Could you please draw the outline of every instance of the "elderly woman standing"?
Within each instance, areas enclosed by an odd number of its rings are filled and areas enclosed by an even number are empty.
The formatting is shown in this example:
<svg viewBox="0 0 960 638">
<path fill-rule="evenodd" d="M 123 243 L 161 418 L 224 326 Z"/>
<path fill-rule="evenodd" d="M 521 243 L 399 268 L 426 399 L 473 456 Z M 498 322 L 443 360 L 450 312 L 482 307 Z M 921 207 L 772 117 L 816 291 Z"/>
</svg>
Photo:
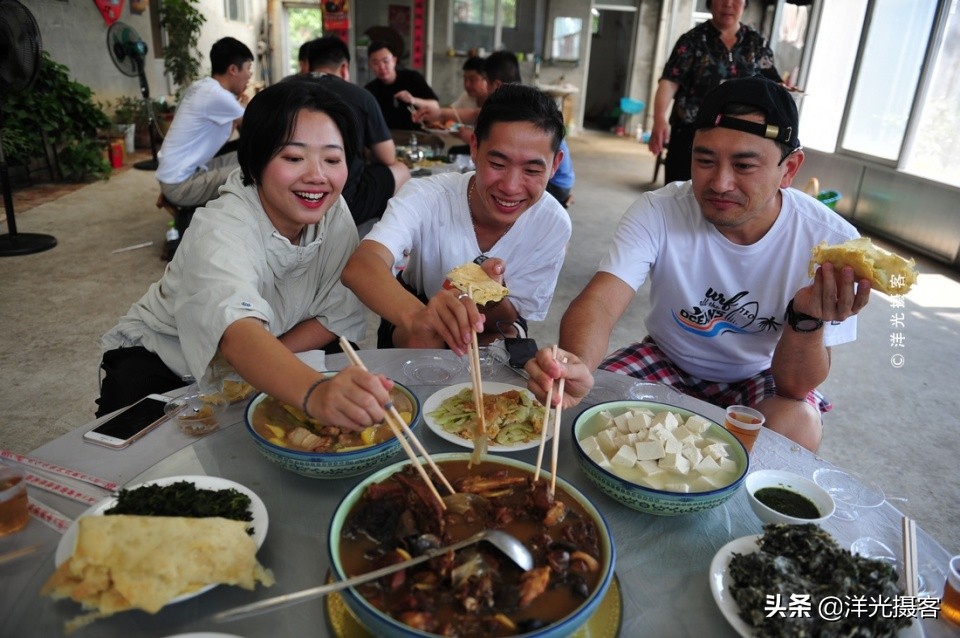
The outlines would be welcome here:
<svg viewBox="0 0 960 638">
<path fill-rule="evenodd" d="M 707 0 L 707 6 L 713 17 L 683 34 L 677 41 L 663 71 L 654 99 L 653 111 L 654 119 L 649 145 L 651 152 L 657 156 L 670 144 L 665 161 L 665 183 L 689 180 L 691 176 L 691 149 L 694 132 L 693 124 L 704 96 L 725 80 L 761 74 L 780 81 L 773 60 L 773 54 L 765 38 L 755 30 L 740 22 L 748 0 Z M 668 120 L 667 111 L 672 101 L 673 105 Z"/>
<path fill-rule="evenodd" d="M 148 394 L 180 387 L 186 374 L 201 380 L 222 358 L 249 384 L 330 424 L 358 428 L 382 420 L 391 382 L 351 366 L 327 382 L 294 353 L 336 345 L 339 335 L 355 341 L 363 335 L 364 319 L 361 303 L 338 281 L 344 265 L 358 243 L 357 230 L 341 193 L 347 178 L 349 159 L 356 153 L 353 117 L 345 105 L 313 82 L 297 80 L 278 84 L 259 93 L 247 107 L 238 150 L 239 169 L 230 176 L 218 199 L 199 210 L 166 272 L 104 337 L 103 378 L 98 416 L 124 406 Z"/>
</svg>

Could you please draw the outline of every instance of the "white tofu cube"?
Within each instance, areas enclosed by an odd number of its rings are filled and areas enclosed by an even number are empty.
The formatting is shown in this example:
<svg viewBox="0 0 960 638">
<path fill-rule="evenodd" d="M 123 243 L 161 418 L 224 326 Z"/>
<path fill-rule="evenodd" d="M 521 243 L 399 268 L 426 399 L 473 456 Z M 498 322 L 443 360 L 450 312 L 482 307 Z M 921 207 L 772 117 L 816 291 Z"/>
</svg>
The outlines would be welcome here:
<svg viewBox="0 0 960 638">
<path fill-rule="evenodd" d="M 588 457 L 601 467 L 608 469 L 611 467 L 610 461 L 601 449 L 598 447 L 587 453 Z"/>
<path fill-rule="evenodd" d="M 608 410 L 604 410 L 599 412 L 596 417 L 599 428 L 605 428 L 610 427 L 613 423 L 613 416 Z"/>
<path fill-rule="evenodd" d="M 679 425 L 677 428 L 672 431 L 674 437 L 683 442 L 687 438 L 693 435 L 693 433 L 683 425 Z"/>
<path fill-rule="evenodd" d="M 658 431 L 653 438 L 660 441 L 665 444 L 669 441 L 678 441 L 669 430 L 663 429 Z"/>
<path fill-rule="evenodd" d="M 679 441 L 674 438 L 668 438 L 663 444 L 666 453 L 671 453 L 675 454 L 681 452 L 683 448 L 683 444 Z"/>
<path fill-rule="evenodd" d="M 652 440 L 653 438 L 657 437 L 658 433 L 665 432 L 667 431 L 666 427 L 661 423 L 652 424 L 652 422 L 648 432 L 648 439 Z"/>
<path fill-rule="evenodd" d="M 642 441 L 635 444 L 636 456 L 636 460 L 657 460 L 663 457 L 665 453 L 665 449 L 663 445 L 660 441 Z"/>
<path fill-rule="evenodd" d="M 721 471 L 726 472 L 732 472 L 736 471 L 737 467 L 736 463 L 733 459 L 727 458 L 722 458 L 718 460 Z"/>
<path fill-rule="evenodd" d="M 617 429 L 620 433 L 627 434 L 630 432 L 628 421 L 630 417 L 628 413 L 625 413 L 614 417 L 613 421 Z"/>
<path fill-rule="evenodd" d="M 628 445 L 624 445 L 619 448 L 617 452 L 610 460 L 611 465 L 629 468 L 633 467 L 636 463 L 637 459 L 635 447 Z"/>
<path fill-rule="evenodd" d="M 694 467 L 698 465 L 704 456 L 697 447 L 693 445 L 684 445 L 681 453 L 683 457 L 690 461 L 691 466 Z"/>
<path fill-rule="evenodd" d="M 714 442 L 702 449 L 704 455 L 712 457 L 714 460 L 718 461 L 729 456 L 726 445 L 718 442 Z"/>
<path fill-rule="evenodd" d="M 579 441 L 580 445 L 584 452 L 588 455 L 595 450 L 600 450 L 599 443 L 596 436 L 589 436 Z"/>
<path fill-rule="evenodd" d="M 655 460 L 637 460 L 636 468 L 643 477 L 650 477 L 664 472 L 664 471 Z"/>
<path fill-rule="evenodd" d="M 702 416 L 696 415 L 691 415 L 684 424 L 687 429 L 702 435 L 710 426 L 710 422 Z"/>
<path fill-rule="evenodd" d="M 702 474 L 698 479 L 706 488 L 711 489 L 719 488 L 729 484 L 729 481 L 725 481 L 722 477 L 716 474 L 710 475 L 706 474 Z"/>
<path fill-rule="evenodd" d="M 638 432 L 648 430 L 650 423 L 650 417 L 645 414 L 631 412 L 628 418 L 628 426 L 632 432 Z"/>
<path fill-rule="evenodd" d="M 664 489 L 668 491 L 680 493 L 688 493 L 690 489 L 688 484 L 681 482 L 669 482 L 664 485 Z"/>
<path fill-rule="evenodd" d="M 658 461 L 660 467 L 666 470 L 672 470 L 684 475 L 688 473 L 690 469 L 690 462 L 680 454 L 676 453 L 667 454 Z"/>
<path fill-rule="evenodd" d="M 701 475 L 709 477 L 715 474 L 720 470 L 720 466 L 714 458 L 710 456 L 706 456 L 696 465 L 696 469 Z"/>
<path fill-rule="evenodd" d="M 597 438 L 600 448 L 609 456 L 615 454 L 619 446 L 616 442 L 617 431 L 615 427 L 611 427 L 603 430 L 597 434 Z"/>
<path fill-rule="evenodd" d="M 656 414 L 651 421 L 651 426 L 658 424 L 662 424 L 668 430 L 674 430 L 680 425 L 680 421 L 676 414 L 668 411 L 663 411 Z"/>
</svg>

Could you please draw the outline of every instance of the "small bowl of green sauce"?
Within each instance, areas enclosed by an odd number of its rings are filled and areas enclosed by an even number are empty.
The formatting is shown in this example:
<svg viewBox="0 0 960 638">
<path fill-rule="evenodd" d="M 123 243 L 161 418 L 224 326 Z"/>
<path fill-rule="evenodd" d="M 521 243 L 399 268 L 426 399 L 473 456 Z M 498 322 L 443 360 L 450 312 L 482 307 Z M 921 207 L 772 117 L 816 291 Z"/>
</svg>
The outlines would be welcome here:
<svg viewBox="0 0 960 638">
<path fill-rule="evenodd" d="M 820 524 L 827 520 L 835 512 L 835 504 L 830 494 L 812 480 L 791 472 L 779 470 L 757 470 L 748 475 L 744 483 L 752 510 L 763 523 L 805 524 L 809 523 Z"/>
</svg>

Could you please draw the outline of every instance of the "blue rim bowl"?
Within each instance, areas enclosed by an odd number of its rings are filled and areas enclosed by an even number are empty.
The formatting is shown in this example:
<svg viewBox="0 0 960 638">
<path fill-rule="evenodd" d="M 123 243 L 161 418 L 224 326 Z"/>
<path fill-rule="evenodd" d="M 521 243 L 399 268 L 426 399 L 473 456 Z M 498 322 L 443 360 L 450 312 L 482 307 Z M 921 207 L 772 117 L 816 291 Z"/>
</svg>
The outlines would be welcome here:
<svg viewBox="0 0 960 638">
<path fill-rule="evenodd" d="M 308 477 L 326 479 L 337 479 L 366 473 L 380 467 L 401 451 L 400 440 L 393 438 L 372 446 L 345 452 L 321 453 L 296 450 L 271 443 L 254 430 L 252 423 L 252 416 L 257 407 L 268 395 L 259 392 L 249 403 L 245 412 L 245 425 L 259 452 L 268 459 L 285 469 Z M 406 395 L 414 406 L 414 413 L 409 427 L 415 431 L 421 420 L 421 403 L 415 394 L 407 387 L 394 381 L 394 387 Z M 323 372 L 328 376 L 333 376 L 336 372 Z"/>
<path fill-rule="evenodd" d="M 576 418 L 572 431 L 575 453 L 582 471 L 608 496 L 628 507 L 645 513 L 662 516 L 674 516 L 694 513 L 714 508 L 728 501 L 742 485 L 749 469 L 749 456 L 741 441 L 715 421 L 699 413 L 669 404 L 644 401 L 622 400 L 597 404 L 585 410 Z M 595 418 L 601 411 L 609 411 L 617 415 L 631 408 L 647 408 L 655 412 L 666 410 L 681 414 L 684 419 L 695 414 L 710 422 L 708 433 L 728 444 L 738 468 L 737 477 L 730 485 L 708 491 L 682 493 L 650 488 L 625 479 L 600 466 L 589 457 L 579 441 L 584 438 L 595 434 L 600 427 Z"/>
<path fill-rule="evenodd" d="M 586 623 L 603 600 L 613 580 L 616 557 L 612 534 L 606 520 L 589 499 L 570 483 L 559 477 L 556 483 L 580 503 L 597 524 L 602 555 L 601 564 L 602 573 L 598 586 L 580 606 L 568 616 L 548 626 L 522 635 L 526 638 L 559 638 L 569 636 Z M 412 628 L 384 613 L 371 604 L 353 588 L 345 589 L 343 599 L 364 627 L 375 636 L 393 638 L 428 638 L 436 635 Z M 365 478 L 344 497 L 336 509 L 328 531 L 328 547 L 331 568 L 335 579 L 340 580 L 346 577 L 340 559 L 340 540 L 342 527 L 350 511 L 361 497 L 368 485 L 385 480 L 410 462 L 404 461 L 388 466 Z M 533 474 L 535 468 L 530 464 L 503 456 L 492 457 L 488 456 L 485 461 L 526 470 Z M 451 461 L 466 461 L 470 459 L 470 452 L 457 452 L 430 455 L 436 462 Z"/>
</svg>

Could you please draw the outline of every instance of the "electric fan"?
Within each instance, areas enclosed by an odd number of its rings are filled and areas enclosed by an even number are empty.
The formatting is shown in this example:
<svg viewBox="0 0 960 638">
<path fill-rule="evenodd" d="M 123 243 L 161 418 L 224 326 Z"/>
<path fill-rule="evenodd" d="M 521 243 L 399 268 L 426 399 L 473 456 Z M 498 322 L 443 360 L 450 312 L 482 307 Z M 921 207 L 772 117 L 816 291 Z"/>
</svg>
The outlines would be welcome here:
<svg viewBox="0 0 960 638">
<path fill-rule="evenodd" d="M 146 44 L 135 30 L 130 26 L 118 21 L 113 23 L 107 31 L 107 46 L 112 60 L 119 71 L 125 75 L 139 78 L 141 94 L 144 100 L 147 110 L 149 135 L 152 159 L 134 163 L 134 167 L 143 170 L 156 170 L 158 164 L 157 155 L 156 122 L 145 71 L 145 59 L 148 48 Z"/>
<path fill-rule="evenodd" d="M 0 102 L 4 96 L 27 90 L 32 86 L 39 72 L 40 64 L 41 40 L 38 25 L 29 10 L 17 0 L 0 0 Z M 3 200 L 6 211 L 8 234 L 0 235 L 0 256 L 12 256 L 36 253 L 53 248 L 58 243 L 55 238 L 48 235 L 17 232 L 12 194 L 2 140 L 3 110 L 0 108 L 0 185 L 3 191 Z"/>
</svg>

